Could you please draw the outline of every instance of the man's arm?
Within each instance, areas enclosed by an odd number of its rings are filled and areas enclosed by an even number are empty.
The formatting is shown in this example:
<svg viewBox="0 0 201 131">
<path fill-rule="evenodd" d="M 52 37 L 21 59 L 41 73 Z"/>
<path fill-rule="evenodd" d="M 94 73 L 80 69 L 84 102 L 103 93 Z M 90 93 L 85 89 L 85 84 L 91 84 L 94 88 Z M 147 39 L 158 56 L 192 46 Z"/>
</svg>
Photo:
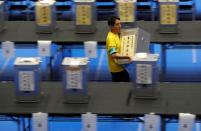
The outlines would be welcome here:
<svg viewBox="0 0 201 131">
<path fill-rule="evenodd" d="M 113 59 L 127 59 L 131 60 L 132 59 L 128 56 L 123 56 L 118 53 L 117 52 L 115 47 L 113 47 L 109 49 L 109 53 Z"/>
<path fill-rule="evenodd" d="M 132 59 L 128 56 L 123 56 L 118 53 L 115 53 L 111 54 L 112 58 L 115 59 Z"/>
</svg>

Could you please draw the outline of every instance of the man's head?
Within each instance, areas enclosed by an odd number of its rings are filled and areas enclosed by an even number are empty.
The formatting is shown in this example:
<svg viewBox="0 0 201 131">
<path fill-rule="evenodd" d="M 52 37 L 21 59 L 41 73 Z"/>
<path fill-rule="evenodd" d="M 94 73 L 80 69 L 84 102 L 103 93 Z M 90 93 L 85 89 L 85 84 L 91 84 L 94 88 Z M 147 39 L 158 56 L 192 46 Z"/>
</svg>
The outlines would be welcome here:
<svg viewBox="0 0 201 131">
<path fill-rule="evenodd" d="M 110 16 L 108 20 L 108 25 L 110 28 L 112 32 L 117 34 L 120 33 L 121 27 L 121 25 L 120 18 L 115 16 Z"/>
</svg>

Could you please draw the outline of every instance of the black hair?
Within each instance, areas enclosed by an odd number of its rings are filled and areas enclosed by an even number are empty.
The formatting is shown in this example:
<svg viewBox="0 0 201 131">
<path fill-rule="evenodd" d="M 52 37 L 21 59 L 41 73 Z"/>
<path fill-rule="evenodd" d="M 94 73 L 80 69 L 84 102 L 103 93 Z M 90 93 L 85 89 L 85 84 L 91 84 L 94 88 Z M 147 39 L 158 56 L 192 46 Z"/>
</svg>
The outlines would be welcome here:
<svg viewBox="0 0 201 131">
<path fill-rule="evenodd" d="M 114 26 L 116 20 L 120 20 L 120 18 L 116 16 L 110 16 L 108 19 L 108 25 L 110 26 Z"/>
</svg>

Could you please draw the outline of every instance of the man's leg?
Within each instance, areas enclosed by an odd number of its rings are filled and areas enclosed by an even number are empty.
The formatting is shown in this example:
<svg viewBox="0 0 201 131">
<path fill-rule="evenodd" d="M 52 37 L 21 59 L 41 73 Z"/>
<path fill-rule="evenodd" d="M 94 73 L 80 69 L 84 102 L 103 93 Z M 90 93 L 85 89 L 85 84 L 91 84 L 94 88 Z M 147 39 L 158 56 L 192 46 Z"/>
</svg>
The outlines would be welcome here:
<svg viewBox="0 0 201 131">
<path fill-rule="evenodd" d="M 115 82 L 129 82 L 130 81 L 129 72 L 128 74 L 127 70 L 124 70 L 120 72 L 115 73 L 117 72 L 113 73 L 111 73 L 112 75 L 112 81 Z"/>
</svg>

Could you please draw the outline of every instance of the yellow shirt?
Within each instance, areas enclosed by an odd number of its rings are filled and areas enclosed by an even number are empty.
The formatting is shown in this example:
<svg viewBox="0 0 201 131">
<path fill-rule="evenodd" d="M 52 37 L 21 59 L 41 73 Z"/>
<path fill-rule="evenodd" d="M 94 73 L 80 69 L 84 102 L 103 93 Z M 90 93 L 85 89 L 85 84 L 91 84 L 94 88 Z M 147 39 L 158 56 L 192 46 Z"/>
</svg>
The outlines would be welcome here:
<svg viewBox="0 0 201 131">
<path fill-rule="evenodd" d="M 106 46 L 108 58 L 109 68 L 110 72 L 120 72 L 124 70 L 124 68 L 120 65 L 115 62 L 115 59 L 112 59 L 111 54 L 109 52 L 111 48 L 115 48 L 117 53 L 120 53 L 120 39 L 118 34 L 115 34 L 111 32 L 109 32 L 106 39 Z"/>
</svg>

